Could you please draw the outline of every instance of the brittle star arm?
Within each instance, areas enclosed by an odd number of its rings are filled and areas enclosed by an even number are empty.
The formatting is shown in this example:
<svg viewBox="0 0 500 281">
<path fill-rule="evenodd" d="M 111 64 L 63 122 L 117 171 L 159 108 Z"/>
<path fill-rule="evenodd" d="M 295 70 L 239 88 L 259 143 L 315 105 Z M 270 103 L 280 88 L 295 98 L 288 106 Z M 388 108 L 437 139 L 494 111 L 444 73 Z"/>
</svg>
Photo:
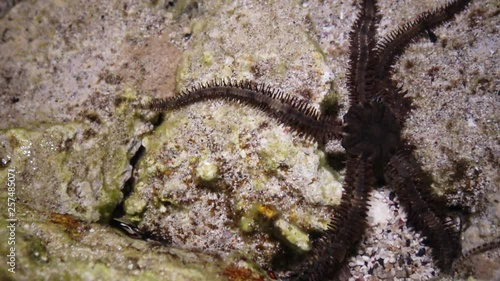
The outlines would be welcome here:
<svg viewBox="0 0 500 281">
<path fill-rule="evenodd" d="M 453 272 L 463 266 L 463 262 L 469 258 L 470 258 L 475 255 L 483 253 L 500 247 L 500 237 L 496 237 L 490 241 L 475 247 L 469 250 L 462 254 L 462 256 L 456 260 L 453 264 L 452 269 Z"/>
<path fill-rule="evenodd" d="M 350 33 L 349 66 L 347 78 L 347 83 L 350 95 L 349 96 L 351 106 L 368 101 L 369 92 L 371 91 L 371 85 L 373 81 L 373 64 L 371 60 L 374 56 L 374 51 L 376 44 L 375 38 L 377 26 L 380 20 L 377 9 L 376 4 L 374 0 L 364 0 L 361 5 L 361 9 Z"/>
<path fill-rule="evenodd" d="M 389 105 L 391 109 L 396 115 L 400 122 L 404 122 L 408 113 L 411 109 L 411 99 L 403 97 L 405 93 L 395 86 L 396 84 L 392 79 L 390 74 L 392 68 L 396 61 L 404 52 L 409 45 L 411 43 L 423 36 L 431 30 L 453 19 L 455 15 L 466 9 L 472 0 L 454 0 L 447 4 L 430 11 L 425 12 L 414 20 L 406 23 L 394 31 L 384 38 L 377 44 L 375 52 L 375 59 L 373 63 L 374 69 L 375 79 L 377 83 L 371 93 L 378 97 L 382 97 Z"/>
<path fill-rule="evenodd" d="M 321 144 L 333 138 L 340 139 L 342 134 L 341 129 L 341 121 L 332 117 L 322 115 L 319 111 L 306 101 L 276 90 L 266 86 L 247 81 L 234 82 L 222 80 L 200 85 L 173 97 L 164 99 L 156 99 L 149 103 L 145 108 L 156 110 L 164 110 L 175 109 L 190 105 L 199 102 L 209 100 L 219 99 L 241 103 L 261 110 L 273 117 L 283 124 L 291 127 L 291 129 L 299 134 L 311 137 Z"/>
<path fill-rule="evenodd" d="M 349 157 L 347 161 L 344 189 L 340 204 L 337 208 L 333 218 L 323 236 L 316 240 L 312 250 L 308 253 L 306 258 L 291 275 L 291 280 L 309 280 L 313 281 L 326 280 L 334 280 L 337 274 L 346 263 L 346 262 L 361 240 L 366 228 L 366 219 L 368 207 L 368 200 L 369 194 L 372 189 L 372 184 L 373 180 L 371 163 L 359 157 Z"/>
<path fill-rule="evenodd" d="M 405 150 L 400 150 L 391 157 L 385 169 L 385 176 L 389 185 L 400 199 L 401 204 L 408 214 L 408 219 L 411 225 L 421 232 L 427 239 L 428 244 L 433 248 L 432 254 L 438 265 L 443 271 L 448 272 L 451 268 L 453 261 L 461 255 L 461 247 L 459 234 L 451 225 L 446 223 L 444 215 L 439 213 L 433 202 L 432 192 L 429 183 L 424 180 L 423 173 L 419 166 L 413 159 L 410 148 Z"/>
</svg>

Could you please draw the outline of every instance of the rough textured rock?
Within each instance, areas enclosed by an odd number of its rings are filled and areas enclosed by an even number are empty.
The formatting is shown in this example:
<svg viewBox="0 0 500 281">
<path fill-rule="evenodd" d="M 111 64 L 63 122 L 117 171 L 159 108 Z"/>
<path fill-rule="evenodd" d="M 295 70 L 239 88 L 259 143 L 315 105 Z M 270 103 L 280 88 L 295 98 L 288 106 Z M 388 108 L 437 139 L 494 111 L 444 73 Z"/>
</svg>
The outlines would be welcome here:
<svg viewBox="0 0 500 281">
<path fill-rule="evenodd" d="M 116 206 L 122 199 L 121 191 L 125 183 L 130 177 L 132 168 L 129 164 L 129 159 L 135 154 L 141 142 L 136 139 L 132 139 L 128 142 L 118 143 L 108 136 L 118 137 L 117 133 L 101 131 L 101 135 L 91 136 L 96 133 L 88 125 L 79 123 L 66 123 L 62 125 L 54 125 L 49 127 L 41 126 L 36 130 L 28 130 L 20 128 L 4 130 L 0 136 L 3 150 L 1 161 L 8 167 L 14 167 L 18 169 L 16 180 L 20 183 L 16 191 L 16 195 L 23 199 L 23 203 L 32 206 L 41 211 L 49 210 L 53 212 L 70 214 L 87 221 L 104 221 L 109 218 Z M 7 169 L 3 169 L 0 173 L 2 178 L 7 178 Z"/>
<path fill-rule="evenodd" d="M 139 221 L 139 227 L 157 233 L 162 233 L 171 237 L 174 244 L 215 253 L 224 256 L 238 250 L 246 253 L 263 264 L 271 259 L 278 246 L 273 233 L 296 226 L 302 229 L 320 231 L 326 228 L 331 207 L 340 201 L 341 185 L 335 172 L 326 167 L 323 154 L 312 144 L 293 137 L 281 128 L 267 128 L 272 121 L 252 110 L 238 106 L 192 105 L 189 109 L 170 112 L 154 134 L 143 139 L 146 155 L 138 162 L 137 181 L 131 194 L 125 201 L 125 211 L 130 219 Z M 299 238 L 304 233 L 287 231 L 287 235 L 279 235 L 279 240 L 299 248 L 308 248 L 309 239 Z M 241 230 L 249 224 L 254 225 L 252 231 Z M 279 220 L 272 227 L 267 226 L 269 221 Z"/>
</svg>

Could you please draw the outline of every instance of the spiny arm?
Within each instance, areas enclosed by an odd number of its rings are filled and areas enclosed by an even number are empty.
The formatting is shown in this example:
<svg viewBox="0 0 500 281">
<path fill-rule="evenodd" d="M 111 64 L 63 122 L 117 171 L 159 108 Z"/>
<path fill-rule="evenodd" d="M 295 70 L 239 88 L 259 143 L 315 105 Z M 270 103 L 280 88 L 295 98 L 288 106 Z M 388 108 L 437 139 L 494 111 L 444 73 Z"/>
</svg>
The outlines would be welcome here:
<svg viewBox="0 0 500 281">
<path fill-rule="evenodd" d="M 222 80 L 200 85 L 171 98 L 161 99 L 156 99 L 149 103 L 145 108 L 155 110 L 165 110 L 176 109 L 202 101 L 218 99 L 240 103 L 262 110 L 282 123 L 290 127 L 299 134 L 312 137 L 318 142 L 323 143 L 329 139 L 341 137 L 341 121 L 323 115 L 315 108 L 305 101 L 276 90 L 272 89 L 268 86 L 260 85 L 252 82 L 246 81 L 235 82 Z"/>
<path fill-rule="evenodd" d="M 450 271 L 453 261 L 460 255 L 461 247 L 459 234 L 453 226 L 446 223 L 443 214 L 439 213 L 432 197 L 432 192 L 429 183 L 424 180 L 423 172 L 418 165 L 413 159 L 411 153 L 411 149 L 408 148 L 404 150 L 402 149 L 391 157 L 385 169 L 385 176 L 389 184 L 399 198 L 402 206 L 408 214 L 408 220 L 413 227 L 427 237 L 428 244 L 433 248 L 432 253 L 439 267 L 446 272 Z"/>
<path fill-rule="evenodd" d="M 387 102 L 401 124 L 406 120 L 408 114 L 413 108 L 410 97 L 405 97 L 406 93 L 402 89 L 395 86 L 396 84 L 391 78 L 390 74 L 391 68 L 395 63 L 399 56 L 403 53 L 410 43 L 427 34 L 432 34 L 430 30 L 452 19 L 458 13 L 464 10 L 471 1 L 469 0 L 455 0 L 443 6 L 422 14 L 415 20 L 407 23 L 383 39 L 377 44 L 375 57 L 373 64 L 375 68 L 376 84 L 372 93 Z"/>
<path fill-rule="evenodd" d="M 335 215 L 327 230 L 322 237 L 317 240 L 313 248 L 305 259 L 299 266 L 291 280 L 307 280 L 311 281 L 330 280 L 334 280 L 336 276 L 345 264 L 347 260 L 360 242 L 366 228 L 366 219 L 368 207 L 368 200 L 369 194 L 372 189 L 373 180 L 371 164 L 360 157 L 349 157 L 346 168 L 345 186 L 346 188 L 343 193 L 341 203 L 336 210 Z"/>
<path fill-rule="evenodd" d="M 351 105 L 362 103 L 368 100 L 368 93 L 370 93 L 373 82 L 373 63 L 371 60 L 374 56 L 374 49 L 376 45 L 375 37 L 377 26 L 380 20 L 375 1 L 373 0 L 366 0 L 362 2 L 361 10 L 350 34 L 350 51 L 348 77 L 348 84 L 350 95 L 349 97 Z"/>
<path fill-rule="evenodd" d="M 489 242 L 487 242 L 471 249 L 467 251 L 458 259 L 454 262 L 453 267 L 454 270 L 458 269 L 461 264 L 467 259 L 471 257 L 491 250 L 496 249 L 500 247 L 500 237 L 495 238 Z"/>
<path fill-rule="evenodd" d="M 375 73 L 377 75 L 377 79 L 388 79 L 392 67 L 399 56 L 404 52 L 408 45 L 422 36 L 426 35 L 428 31 L 437 27 L 453 19 L 455 15 L 465 10 L 472 0 L 454 0 L 445 5 L 430 11 L 425 12 L 418 17 L 417 19 L 407 23 L 386 37 L 377 45 L 376 50 L 377 59 Z"/>
</svg>

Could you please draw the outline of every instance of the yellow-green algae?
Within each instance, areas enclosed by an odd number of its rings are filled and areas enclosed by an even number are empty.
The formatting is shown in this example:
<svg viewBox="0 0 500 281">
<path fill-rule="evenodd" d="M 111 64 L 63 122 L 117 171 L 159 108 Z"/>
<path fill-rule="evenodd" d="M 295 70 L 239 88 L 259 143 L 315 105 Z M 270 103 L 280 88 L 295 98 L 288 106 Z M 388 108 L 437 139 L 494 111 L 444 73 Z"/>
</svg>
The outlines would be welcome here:
<svg viewBox="0 0 500 281">
<path fill-rule="evenodd" d="M 197 168 L 196 169 L 197 174 L 201 180 L 206 182 L 210 182 L 216 179 L 218 175 L 218 168 L 216 164 L 211 162 L 205 161 L 203 161 L 199 163 Z"/>
<path fill-rule="evenodd" d="M 284 237 L 285 241 L 303 251 L 307 251 L 311 249 L 308 235 L 301 230 L 296 226 L 282 219 L 278 219 L 274 224 L 278 230 L 280 235 Z"/>
</svg>

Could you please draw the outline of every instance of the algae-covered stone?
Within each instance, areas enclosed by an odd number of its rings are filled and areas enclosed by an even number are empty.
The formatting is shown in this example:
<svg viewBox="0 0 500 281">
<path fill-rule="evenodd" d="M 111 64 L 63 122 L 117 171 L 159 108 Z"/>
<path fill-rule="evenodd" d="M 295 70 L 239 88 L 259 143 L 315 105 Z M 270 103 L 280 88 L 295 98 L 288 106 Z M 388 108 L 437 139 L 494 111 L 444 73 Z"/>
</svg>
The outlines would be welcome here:
<svg viewBox="0 0 500 281">
<path fill-rule="evenodd" d="M 153 133 L 142 140 L 147 151 L 137 164 L 137 183 L 130 197 L 125 199 L 126 213 L 132 215 L 127 206 L 148 201 L 141 216 L 135 218 L 141 227 L 155 233 L 162 233 L 171 237 L 173 243 L 191 249 L 208 251 L 224 255 L 238 256 L 236 249 L 245 249 L 246 255 L 262 264 L 269 263 L 280 244 L 291 245 L 301 251 L 309 250 L 307 235 L 302 229 L 325 229 L 332 207 L 339 202 L 341 191 L 339 176 L 324 167 L 323 154 L 319 153 L 315 144 L 288 133 L 282 128 L 275 126 L 262 126 L 274 121 L 251 108 L 230 104 L 221 106 L 217 103 L 207 102 L 193 105 L 166 113 L 165 120 Z M 277 227 L 262 220 L 274 221 L 279 218 L 289 223 L 282 223 Z M 271 237 L 283 237 L 280 243 Z"/>
<path fill-rule="evenodd" d="M 8 167 L 15 167 L 18 177 L 18 183 L 17 194 L 29 203 L 34 205 L 41 211 L 47 211 L 72 214 L 83 219 L 91 221 L 107 219 L 121 199 L 121 190 L 125 182 L 130 176 L 130 169 L 129 160 L 132 154 L 129 144 L 116 145 L 112 140 L 103 135 L 99 140 L 86 138 L 86 132 L 91 129 L 86 125 L 79 123 L 69 123 L 43 127 L 37 130 L 11 129 L 0 131 L 0 140 L 3 148 L 1 154 L 3 159 L 9 159 Z M 7 169 L 0 170 L 0 179 L 5 180 L 7 173 Z M 134 145 L 132 150 L 137 150 L 138 146 Z"/>
<path fill-rule="evenodd" d="M 30 223 L 16 223 L 16 229 L 15 246 L 0 242 L 0 255 L 7 256 L 10 252 L 10 247 L 16 247 L 16 260 L 15 273 L 8 272 L 5 265 L 0 270 L 0 280 L 100 280 L 158 280 L 220 280 L 218 273 L 221 266 L 220 261 L 207 255 L 192 253 L 178 249 L 159 248 L 143 241 L 134 240 L 103 224 L 78 222 L 80 226 L 76 229 L 71 229 L 60 220 L 56 220 L 52 217 L 43 215 L 25 205 L 18 202 L 16 206 L 16 213 L 18 222 L 30 221 Z M 0 237 L 8 237 L 7 218 L 3 212 L 0 216 Z M 0 194 L 0 200 L 7 202 L 6 194 Z M 76 231 L 79 235 L 70 235 Z"/>
<path fill-rule="evenodd" d="M 216 179 L 218 175 L 218 169 L 217 164 L 206 161 L 204 161 L 200 163 L 196 169 L 196 172 L 198 176 L 201 180 L 206 182 L 210 182 Z"/>
<path fill-rule="evenodd" d="M 249 233 L 255 230 L 255 228 L 256 224 L 254 219 L 249 217 L 244 216 L 240 218 L 239 225 L 239 226 L 242 231 L 245 232 Z"/>
<path fill-rule="evenodd" d="M 279 235 L 283 237 L 289 245 L 291 245 L 303 251 L 307 251 L 311 248 L 308 235 L 301 230 L 296 226 L 282 219 L 278 219 L 274 224 L 279 231 Z"/>
<path fill-rule="evenodd" d="M 142 213 L 146 207 L 147 201 L 146 201 L 136 193 L 133 193 L 133 194 L 129 196 L 125 202 L 124 207 L 124 211 L 129 215 L 137 215 Z"/>
</svg>

